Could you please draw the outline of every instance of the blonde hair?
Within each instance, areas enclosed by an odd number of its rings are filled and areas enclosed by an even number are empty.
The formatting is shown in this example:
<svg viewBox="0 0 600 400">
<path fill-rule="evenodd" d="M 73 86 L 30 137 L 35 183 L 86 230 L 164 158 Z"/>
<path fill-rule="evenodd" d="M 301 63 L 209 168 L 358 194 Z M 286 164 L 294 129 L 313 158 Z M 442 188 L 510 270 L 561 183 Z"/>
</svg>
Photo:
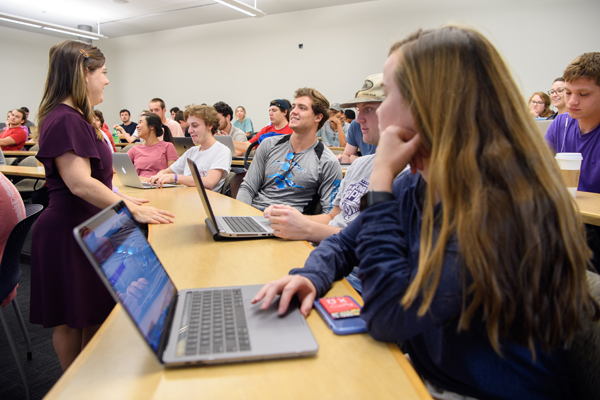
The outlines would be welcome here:
<svg viewBox="0 0 600 400">
<path fill-rule="evenodd" d="M 586 279 L 586 266 L 590 266 L 591 252 L 587 246 L 583 224 L 565 187 L 550 149 L 539 137 L 539 133 L 505 64 L 492 44 L 475 30 L 449 26 L 431 31 L 420 31 L 393 46 L 390 53 L 400 56 L 394 78 L 401 94 L 408 103 L 424 147 L 430 154 L 429 174 L 424 202 L 418 271 L 400 303 L 407 308 L 422 296 L 418 314 L 423 316 L 431 305 L 440 280 L 446 247 L 451 239 L 457 238 L 462 264 L 463 308 L 458 324 L 458 330 L 466 330 L 476 315 L 485 321 L 491 346 L 501 355 L 500 340 L 507 339 L 529 348 L 535 358 L 534 342 L 539 342 L 547 351 L 563 341 L 568 343 L 582 326 L 583 318 L 600 318 L 599 307 L 590 294 Z M 441 198 L 442 212 L 435 216 L 436 193 Z"/>
<path fill-rule="evenodd" d="M 242 106 L 237 106 L 235 110 L 236 113 L 239 108 L 241 108 L 242 109 L 244 113 L 244 117 L 240 122 L 244 120 L 246 117 L 246 111 L 244 107 Z"/>
<path fill-rule="evenodd" d="M 213 135 L 217 132 L 219 124 L 219 119 L 218 114 L 215 108 L 211 106 L 203 105 L 198 105 L 192 104 L 185 107 L 184 114 L 184 118 L 187 122 L 188 116 L 194 116 L 200 119 L 204 122 L 207 127 L 212 126 L 211 131 Z"/>
<path fill-rule="evenodd" d="M 103 139 L 102 132 L 94 124 L 94 113 L 88 97 L 87 87 L 85 79 L 86 73 L 91 73 L 105 64 L 105 58 L 102 52 L 96 47 L 77 40 L 67 40 L 51 47 L 49 54 L 49 65 L 47 78 L 44 89 L 44 93 L 39 107 L 37 117 L 40 130 L 47 115 L 62 102 L 71 97 L 76 110 L 81 113 L 85 120 L 94 127 L 98 141 Z"/>
</svg>

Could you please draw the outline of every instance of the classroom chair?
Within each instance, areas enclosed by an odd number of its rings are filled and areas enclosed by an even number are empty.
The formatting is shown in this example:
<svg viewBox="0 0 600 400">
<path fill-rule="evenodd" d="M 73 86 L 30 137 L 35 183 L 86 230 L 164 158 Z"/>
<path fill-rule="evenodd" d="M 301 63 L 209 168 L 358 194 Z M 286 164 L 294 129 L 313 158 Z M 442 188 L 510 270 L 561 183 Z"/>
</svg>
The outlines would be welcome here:
<svg viewBox="0 0 600 400">
<path fill-rule="evenodd" d="M 127 151 L 128 151 L 135 146 L 136 146 L 136 144 L 132 144 L 134 143 L 130 144 L 126 146 L 125 146 L 118 151 L 121 153 L 127 153 Z"/>
<path fill-rule="evenodd" d="M 38 190 L 44 187 L 46 183 L 45 179 L 24 178 L 15 182 L 15 186 L 21 195 L 22 198 L 25 199 L 30 198 L 32 193 L 36 190 Z M 28 156 L 18 164 L 20 166 L 37 167 L 37 161 L 35 156 Z"/>
<path fill-rule="evenodd" d="M 0 265 L 0 299 L 3 301 L 14 290 L 17 285 L 22 273 L 19 267 L 19 261 L 21 252 L 28 233 L 33 223 L 39 216 L 44 206 L 36 204 L 26 206 L 26 218 L 19 222 L 12 230 L 7 240 Z M 25 372 L 20 360 L 16 345 L 1 306 L 0 309 L 0 319 L 4 328 L 15 361 L 25 387 L 26 398 L 30 400 L 30 390 Z M 26 341 L 27 357 L 28 361 L 32 359 L 31 343 L 16 297 L 11 302 L 15 311 L 18 321 Z"/>
</svg>

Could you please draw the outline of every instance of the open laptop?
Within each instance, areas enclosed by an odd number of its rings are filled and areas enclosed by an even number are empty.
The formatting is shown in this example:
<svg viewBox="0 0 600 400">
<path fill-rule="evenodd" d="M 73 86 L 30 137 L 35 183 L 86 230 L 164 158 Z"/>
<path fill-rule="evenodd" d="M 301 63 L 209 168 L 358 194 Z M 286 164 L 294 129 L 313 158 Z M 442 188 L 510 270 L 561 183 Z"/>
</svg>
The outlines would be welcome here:
<svg viewBox="0 0 600 400">
<path fill-rule="evenodd" d="M 172 138 L 173 144 L 179 156 L 181 156 L 189 149 L 195 146 L 194 142 L 193 142 L 192 138 L 188 137 L 174 137 Z"/>
<path fill-rule="evenodd" d="M 211 232 L 215 240 L 227 238 L 235 239 L 264 238 L 273 237 L 273 230 L 269 221 L 263 216 L 215 216 L 201 179 L 196 165 L 194 161 L 188 158 L 187 161 L 207 216 L 205 223 Z"/>
<path fill-rule="evenodd" d="M 127 153 L 113 153 L 113 167 L 121 183 L 126 186 L 142 189 L 153 189 L 157 186 L 145 182 L 142 182 L 138 174 L 132 161 Z M 178 184 L 162 184 L 162 188 L 181 186 Z"/>
<path fill-rule="evenodd" d="M 214 137 L 216 140 L 224 145 L 229 148 L 232 154 L 232 159 L 237 160 L 242 160 L 244 159 L 243 155 L 242 157 L 237 156 L 232 137 L 228 135 L 215 135 Z M 248 158 L 250 161 L 253 157 L 249 156 Z"/>
<path fill-rule="evenodd" d="M 296 303 L 284 316 L 278 316 L 278 300 L 266 310 L 260 310 L 260 303 L 252 305 L 251 300 L 263 285 L 234 287 L 185 289 L 179 292 L 122 200 L 107 208 L 74 229 L 75 238 L 113 297 L 119 302 L 159 361 L 168 367 L 195 364 L 211 364 L 314 355 L 318 349 L 318 345 Z M 202 268 L 202 261 L 195 260 L 191 268 Z"/>
</svg>

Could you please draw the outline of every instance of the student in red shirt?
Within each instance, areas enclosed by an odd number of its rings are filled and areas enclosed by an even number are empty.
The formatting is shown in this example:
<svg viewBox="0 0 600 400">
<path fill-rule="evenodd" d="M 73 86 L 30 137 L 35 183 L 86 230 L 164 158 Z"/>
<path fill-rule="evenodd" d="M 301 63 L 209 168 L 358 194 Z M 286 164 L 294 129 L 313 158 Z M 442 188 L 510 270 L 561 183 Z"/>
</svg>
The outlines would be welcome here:
<svg viewBox="0 0 600 400">
<path fill-rule="evenodd" d="M 234 141 L 234 145 L 238 156 L 243 156 L 251 144 L 257 141 L 261 144 L 262 138 L 260 137 L 266 134 L 272 134 L 270 136 L 278 134 L 282 135 L 285 134 L 290 134 L 293 132 L 289 125 L 289 115 L 291 107 L 291 103 L 285 99 L 278 99 L 270 102 L 269 111 L 269 116 L 271 123 L 263 128 L 252 138 L 247 142 L 240 142 Z"/>
<path fill-rule="evenodd" d="M 26 122 L 26 112 L 20 109 L 13 110 L 8 118 L 8 128 L 0 134 L 0 149 L 7 151 L 18 151 L 22 149 L 27 139 L 27 134 L 22 127 Z"/>
</svg>

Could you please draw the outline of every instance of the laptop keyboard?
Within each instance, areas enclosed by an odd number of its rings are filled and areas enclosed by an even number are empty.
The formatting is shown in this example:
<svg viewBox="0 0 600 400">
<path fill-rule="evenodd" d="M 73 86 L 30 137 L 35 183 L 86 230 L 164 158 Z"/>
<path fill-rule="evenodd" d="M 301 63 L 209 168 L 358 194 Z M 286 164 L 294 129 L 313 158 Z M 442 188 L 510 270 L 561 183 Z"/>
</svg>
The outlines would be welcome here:
<svg viewBox="0 0 600 400">
<path fill-rule="evenodd" d="M 247 232 L 268 232 L 251 217 L 222 217 L 231 230 L 242 233 Z"/>
<path fill-rule="evenodd" d="M 190 356 L 198 354 L 210 354 L 225 353 L 251 350 L 246 319 L 244 309 L 241 289 L 223 289 L 221 290 L 206 290 L 186 294 L 185 309 L 186 315 L 180 331 L 180 336 L 187 333 L 187 338 L 185 346 L 185 356 Z M 185 331 L 186 325 L 188 329 Z"/>
</svg>

